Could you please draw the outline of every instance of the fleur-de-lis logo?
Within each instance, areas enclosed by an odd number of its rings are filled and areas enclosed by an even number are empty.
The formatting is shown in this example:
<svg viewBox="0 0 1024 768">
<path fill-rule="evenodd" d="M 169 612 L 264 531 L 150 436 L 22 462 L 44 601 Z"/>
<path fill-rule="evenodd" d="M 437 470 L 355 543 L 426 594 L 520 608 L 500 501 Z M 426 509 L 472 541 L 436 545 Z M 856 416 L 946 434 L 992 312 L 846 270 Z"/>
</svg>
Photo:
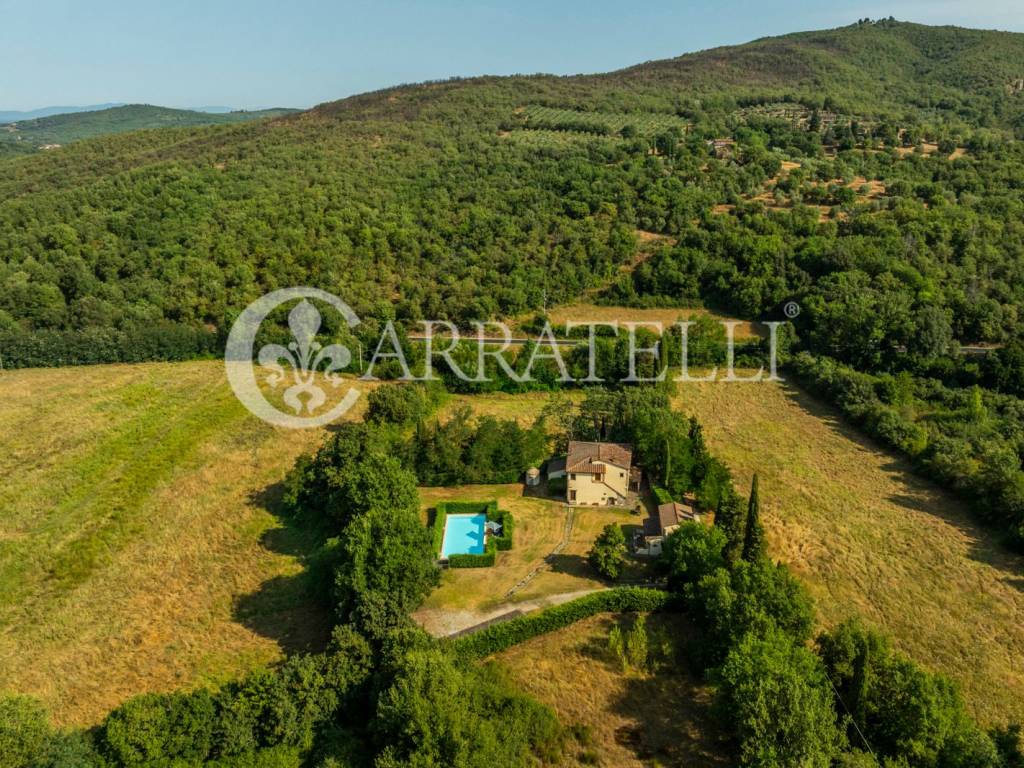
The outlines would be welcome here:
<svg viewBox="0 0 1024 768">
<path fill-rule="evenodd" d="M 353 311 L 336 296 L 316 288 L 298 287 L 273 291 L 250 304 L 235 321 L 228 337 L 225 356 L 228 379 L 237 396 L 250 411 L 271 424 L 290 427 L 313 427 L 327 424 L 343 415 L 354 403 L 361 391 L 352 386 L 341 400 L 328 409 L 323 409 L 329 399 L 324 384 L 335 390 L 347 381 L 340 374 L 352 361 L 351 351 L 341 344 L 322 345 L 317 339 L 322 323 L 321 313 L 309 299 L 314 299 L 337 310 L 351 328 L 360 322 Z M 284 384 L 283 402 L 292 413 L 280 410 L 268 401 L 261 390 L 253 357 L 256 335 L 262 323 L 274 308 L 299 298 L 288 315 L 288 326 L 292 340 L 286 344 L 267 344 L 260 348 L 256 360 L 263 371 L 269 371 L 264 380 L 275 391 Z"/>
<path fill-rule="evenodd" d="M 335 373 L 348 366 L 351 361 L 351 354 L 347 348 L 338 344 L 323 346 L 315 340 L 322 322 L 320 312 L 307 299 L 303 299 L 290 311 L 288 323 L 293 339 L 286 347 L 279 344 L 267 344 L 260 349 L 258 359 L 260 365 L 270 369 L 272 373 L 267 376 L 267 382 L 275 390 L 287 377 L 280 361 L 286 361 L 291 368 L 291 378 L 294 383 L 286 388 L 283 395 L 284 403 L 298 415 L 305 409 L 308 414 L 313 414 L 326 402 L 327 396 L 322 388 L 316 382 L 316 378 L 323 364 L 322 376 L 336 389 L 344 381 Z"/>
</svg>

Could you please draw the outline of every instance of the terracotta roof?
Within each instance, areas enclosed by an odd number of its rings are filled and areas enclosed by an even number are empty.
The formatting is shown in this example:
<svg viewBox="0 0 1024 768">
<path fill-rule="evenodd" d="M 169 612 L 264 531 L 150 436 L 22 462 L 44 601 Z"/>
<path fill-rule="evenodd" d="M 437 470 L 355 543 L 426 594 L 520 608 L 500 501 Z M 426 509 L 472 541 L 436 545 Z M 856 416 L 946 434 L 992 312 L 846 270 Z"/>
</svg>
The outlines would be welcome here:
<svg viewBox="0 0 1024 768">
<path fill-rule="evenodd" d="M 626 469 L 630 468 L 632 456 L 632 446 L 627 444 L 614 443 L 569 441 L 566 469 L 571 472 L 590 474 L 603 474 L 605 470 L 601 463 L 609 464 Z"/>
<path fill-rule="evenodd" d="M 663 532 L 668 527 L 675 526 L 685 521 L 697 519 L 697 515 L 696 510 L 693 504 L 689 502 L 682 503 L 674 501 L 660 505 L 657 510 L 657 522 L 659 533 Z M 645 532 L 646 530 L 646 520 L 645 522 Z"/>
</svg>

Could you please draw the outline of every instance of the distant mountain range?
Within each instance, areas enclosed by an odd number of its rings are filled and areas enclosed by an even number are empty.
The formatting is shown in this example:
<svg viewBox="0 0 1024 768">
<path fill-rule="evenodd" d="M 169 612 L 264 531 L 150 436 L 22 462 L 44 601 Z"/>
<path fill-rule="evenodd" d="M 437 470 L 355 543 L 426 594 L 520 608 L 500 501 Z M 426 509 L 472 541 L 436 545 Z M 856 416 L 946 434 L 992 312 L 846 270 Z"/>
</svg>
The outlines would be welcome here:
<svg viewBox="0 0 1024 768">
<path fill-rule="evenodd" d="M 93 107 L 73 108 L 55 107 L 36 111 L 45 112 L 49 109 L 77 109 L 78 111 L 35 117 L 24 117 L 5 121 L 0 116 L 0 157 L 12 154 L 27 154 L 56 145 L 63 145 L 83 139 L 144 129 L 171 127 L 186 127 L 225 124 L 279 116 L 297 111 L 292 109 L 279 108 L 250 111 L 231 111 L 226 108 L 206 107 L 201 110 L 186 110 L 148 105 L 129 105 L 111 106 L 97 105 Z M 19 114 L 30 115 L 35 113 L 7 113 L 1 115 Z"/>
<path fill-rule="evenodd" d="M 96 111 L 123 106 L 123 103 L 108 103 L 104 104 L 79 106 L 51 106 L 29 111 L 0 110 L 0 123 L 5 123 L 47 117 L 55 115 Z"/>
</svg>

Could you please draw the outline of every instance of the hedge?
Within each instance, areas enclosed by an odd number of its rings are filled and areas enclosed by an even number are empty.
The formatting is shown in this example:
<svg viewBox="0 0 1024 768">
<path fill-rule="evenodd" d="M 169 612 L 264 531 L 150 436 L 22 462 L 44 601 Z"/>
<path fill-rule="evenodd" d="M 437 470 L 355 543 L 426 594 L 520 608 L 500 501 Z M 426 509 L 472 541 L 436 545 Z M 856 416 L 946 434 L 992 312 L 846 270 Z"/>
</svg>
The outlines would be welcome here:
<svg viewBox="0 0 1024 768">
<path fill-rule="evenodd" d="M 669 492 L 665 489 L 658 486 L 652 487 L 652 493 L 656 501 L 659 506 L 665 504 L 673 502 L 674 500 Z"/>
<path fill-rule="evenodd" d="M 448 645 L 460 656 L 469 659 L 482 658 L 499 652 L 537 636 L 560 629 L 599 613 L 610 612 L 647 612 L 665 609 L 673 599 L 672 595 L 661 590 L 636 587 L 623 587 L 590 594 L 569 602 L 491 626 L 473 634 L 447 641 Z"/>
<path fill-rule="evenodd" d="M 507 511 L 499 511 L 493 515 L 488 514 L 488 521 L 497 522 L 502 525 L 502 532 L 501 536 L 491 536 L 491 540 L 495 542 L 498 551 L 507 551 L 512 548 L 515 523 L 512 513 Z"/>
<path fill-rule="evenodd" d="M 475 568 L 490 567 L 494 565 L 496 560 L 496 545 L 493 538 L 486 541 L 484 554 L 453 554 L 448 557 L 448 564 L 449 568 Z"/>
<path fill-rule="evenodd" d="M 513 544 L 514 518 L 510 512 L 500 511 L 496 499 L 484 502 L 463 502 L 455 501 L 441 502 L 437 504 L 433 523 L 432 540 L 434 555 L 440 560 L 446 518 L 450 514 L 485 514 L 488 521 L 501 523 L 502 527 L 502 536 L 489 536 L 485 545 L 485 551 L 481 554 L 453 554 L 448 557 L 448 567 L 453 568 L 468 568 L 489 567 L 495 565 L 496 551 L 509 551 Z"/>
</svg>

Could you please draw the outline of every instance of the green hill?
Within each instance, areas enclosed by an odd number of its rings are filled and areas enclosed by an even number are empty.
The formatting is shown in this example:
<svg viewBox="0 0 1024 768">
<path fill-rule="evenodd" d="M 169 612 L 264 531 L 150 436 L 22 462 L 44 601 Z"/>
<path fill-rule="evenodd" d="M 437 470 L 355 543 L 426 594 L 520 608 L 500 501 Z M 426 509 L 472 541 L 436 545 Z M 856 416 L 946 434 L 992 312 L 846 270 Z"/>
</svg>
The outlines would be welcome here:
<svg viewBox="0 0 1024 768">
<path fill-rule="evenodd" d="M 274 285 L 313 282 L 344 292 L 360 313 L 379 314 L 395 295 L 400 318 L 429 314 L 462 320 L 521 313 L 608 283 L 633 256 L 635 229 L 678 236 L 692 220 L 761 193 L 783 159 L 815 168 L 795 188 L 779 187 L 775 196 L 837 210 L 850 193 L 828 193 L 827 180 L 868 176 L 886 189 L 889 203 L 971 194 L 1019 202 L 1016 184 L 1021 152 L 1010 140 L 1022 131 L 1024 35 L 882 21 L 781 37 L 654 62 L 599 76 L 478 78 L 399 87 L 333 102 L 274 121 L 251 121 L 265 113 L 205 114 L 138 106 L 40 119 L 16 127 L 38 144 L 137 127 L 167 126 L 164 130 L 100 136 L 54 152 L 7 162 L 0 193 L 0 329 L 120 329 L 160 321 L 217 328 L 251 297 Z M 944 258 L 912 268 L 950 293 L 941 300 L 947 308 L 968 282 L 1001 307 L 994 322 L 979 320 L 960 330 L 963 341 L 996 340 L 1014 332 L 1019 288 L 1012 259 L 974 279 Z M 974 151 L 957 161 L 957 179 L 917 161 L 894 165 L 889 156 L 924 139 L 953 146 L 974 143 L 999 155 Z M 791 289 L 777 279 L 738 310 L 757 317 Z M 701 139 L 734 137 L 738 151 L 705 173 L 708 151 Z M 977 246 L 1000 249 L 1005 233 L 985 229 Z M 957 217 L 976 210 L 971 198 L 934 214 Z M 887 150 L 881 158 L 856 152 L 868 146 Z M 829 238 L 848 234 L 834 222 Z"/>
<path fill-rule="evenodd" d="M 1018 74 L 1024 78 L 1024 35 L 880 22 L 762 40 L 595 76 L 482 78 L 405 86 L 346 99 L 278 120 L 198 128 L 194 123 L 237 123 L 258 113 L 214 115 L 136 106 L 34 121 L 34 142 L 55 141 L 142 124 L 180 127 L 92 139 L 63 150 L 9 163 L 0 185 L 0 326 L 34 329 L 109 328 L 158 320 L 218 326 L 248 298 L 282 281 L 319 283 L 344 290 L 361 312 L 375 312 L 382 301 L 397 294 L 403 317 L 427 313 L 464 319 L 529 311 L 548 301 L 566 300 L 609 280 L 632 255 L 635 228 L 677 235 L 683 222 L 735 199 L 773 174 L 777 158 L 820 160 L 825 156 L 806 128 L 814 110 L 881 143 L 928 137 L 960 143 L 993 139 L 1004 152 L 1018 152 L 1005 139 L 1022 130 Z M 736 135 L 757 163 L 722 163 L 716 174 L 693 175 L 707 152 L 696 138 Z M 667 169 L 644 159 L 658 132 L 677 130 L 692 123 L 689 140 L 671 149 L 691 159 Z M 790 127 L 769 126 L 744 134 L 737 126 L 786 117 Z M 907 184 L 934 183 L 934 175 L 907 164 L 918 175 Z M 621 135 L 633 114 L 639 139 Z M 976 154 L 962 160 L 977 175 L 981 161 Z M 988 184 L 1016 167 L 1016 158 L 991 177 Z M 859 169 L 883 177 L 889 168 Z M 548 278 L 557 263 L 558 281 Z"/>
<path fill-rule="evenodd" d="M 234 123 L 279 116 L 297 111 L 283 108 L 252 111 L 240 111 L 225 113 L 211 113 L 177 109 L 148 105 L 126 105 L 107 109 L 56 115 L 14 122 L 0 127 L 0 139 L 7 143 L 25 144 L 33 149 L 48 145 L 62 145 L 83 139 L 144 129 L 201 126 Z"/>
</svg>

